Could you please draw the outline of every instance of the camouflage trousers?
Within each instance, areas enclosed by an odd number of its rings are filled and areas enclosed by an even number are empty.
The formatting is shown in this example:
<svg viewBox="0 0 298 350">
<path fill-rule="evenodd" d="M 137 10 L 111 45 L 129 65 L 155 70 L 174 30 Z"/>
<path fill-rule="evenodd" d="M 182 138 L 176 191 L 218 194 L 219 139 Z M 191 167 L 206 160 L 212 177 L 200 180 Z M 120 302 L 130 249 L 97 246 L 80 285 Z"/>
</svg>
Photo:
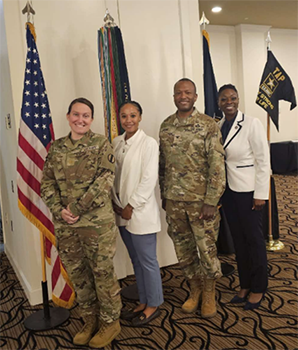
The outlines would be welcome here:
<svg viewBox="0 0 298 350">
<path fill-rule="evenodd" d="M 122 305 L 120 295 L 120 289 L 114 269 L 113 262 L 116 246 L 116 238 L 118 234 L 118 230 L 114 223 L 101 225 L 77 228 L 73 228 L 69 226 L 57 229 L 56 234 L 59 256 L 64 265 L 76 293 L 77 301 L 79 305 L 82 317 L 93 315 L 97 315 L 103 322 L 110 323 L 119 318 Z"/>
<path fill-rule="evenodd" d="M 199 278 L 205 277 L 211 279 L 216 279 L 222 276 L 220 263 L 217 257 L 217 252 L 216 243 L 219 230 L 220 216 L 217 208 L 214 219 L 207 221 L 198 218 L 203 204 L 203 202 L 182 202 L 166 200 L 166 217 L 168 225 L 168 233 L 174 244 L 177 257 L 181 268 L 186 279 Z"/>
</svg>

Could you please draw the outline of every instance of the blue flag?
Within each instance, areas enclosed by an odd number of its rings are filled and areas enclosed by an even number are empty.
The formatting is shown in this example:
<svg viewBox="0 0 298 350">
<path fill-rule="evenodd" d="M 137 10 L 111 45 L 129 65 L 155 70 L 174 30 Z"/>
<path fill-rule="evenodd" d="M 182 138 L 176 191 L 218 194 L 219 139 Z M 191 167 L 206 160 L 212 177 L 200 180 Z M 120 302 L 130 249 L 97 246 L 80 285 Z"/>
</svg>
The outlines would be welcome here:
<svg viewBox="0 0 298 350">
<path fill-rule="evenodd" d="M 203 51 L 204 73 L 204 85 L 205 107 L 205 114 L 217 119 L 222 119 L 222 113 L 218 106 L 218 92 L 212 64 L 209 48 L 209 36 L 207 32 L 203 29 Z"/>
</svg>

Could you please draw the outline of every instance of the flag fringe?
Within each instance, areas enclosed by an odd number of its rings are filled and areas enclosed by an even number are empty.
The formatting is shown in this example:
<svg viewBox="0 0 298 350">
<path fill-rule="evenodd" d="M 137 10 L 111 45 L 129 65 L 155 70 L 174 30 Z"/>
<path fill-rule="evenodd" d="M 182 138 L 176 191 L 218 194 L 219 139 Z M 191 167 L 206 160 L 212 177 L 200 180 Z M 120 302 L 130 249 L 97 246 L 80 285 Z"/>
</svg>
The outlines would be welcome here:
<svg viewBox="0 0 298 350">
<path fill-rule="evenodd" d="M 62 276 L 68 285 L 74 290 L 72 282 L 71 282 L 65 269 L 61 262 L 61 259 L 60 261 L 60 269 Z"/>
<path fill-rule="evenodd" d="M 60 307 L 67 308 L 67 309 L 71 308 L 75 299 L 75 294 L 72 290 L 72 293 L 68 301 L 65 301 L 59 298 L 53 294 L 52 295 L 52 300 L 54 304 Z"/>
<path fill-rule="evenodd" d="M 120 29 L 117 26 L 109 28 L 103 27 L 98 31 L 98 48 L 99 68 L 101 81 L 104 112 L 105 128 L 105 132 L 111 143 L 115 137 L 124 132 L 121 126 L 118 108 L 124 101 L 130 100 L 130 92 L 128 75 L 124 51 L 123 41 Z"/>
<path fill-rule="evenodd" d="M 42 232 L 46 238 L 48 238 L 51 243 L 55 246 L 55 238 L 52 233 L 44 227 L 44 225 L 40 223 L 40 221 L 22 204 L 20 200 L 18 200 L 18 206 L 23 215 Z M 69 308 L 71 307 L 73 303 L 75 298 L 75 294 L 73 290 L 73 286 L 60 260 L 60 268 L 61 274 L 66 283 L 69 285 L 72 290 L 72 293 L 69 300 L 68 301 L 64 301 L 60 299 L 52 293 L 52 299 L 55 304 L 61 307 Z M 51 266 L 51 258 L 46 255 L 45 254 L 45 258 L 48 264 Z"/>
<path fill-rule="evenodd" d="M 20 200 L 18 200 L 18 206 L 23 215 L 34 225 L 38 228 L 49 241 L 55 246 L 56 246 L 56 242 L 55 237 L 37 218 L 22 204 Z"/>
<path fill-rule="evenodd" d="M 33 224 L 48 238 L 51 243 L 55 246 L 55 239 L 53 239 L 52 235 L 49 230 L 48 230 L 37 220 L 35 216 L 26 209 L 20 201 L 18 201 L 18 205 L 20 210 L 27 219 Z M 62 264 L 60 262 L 60 265 L 61 273 L 66 282 L 72 287 L 72 284 Z M 49 265 L 51 265 L 51 258 L 47 256 L 45 256 L 46 260 Z M 47 233 L 43 232 L 45 231 L 49 231 Z"/>
<path fill-rule="evenodd" d="M 202 30 L 202 33 L 203 35 L 206 39 L 207 40 L 209 49 L 210 49 L 210 40 L 208 32 L 206 30 Z"/>
<path fill-rule="evenodd" d="M 26 22 L 26 27 L 28 26 L 31 33 L 33 37 L 35 42 L 36 42 L 36 35 L 35 28 L 33 24 L 29 22 Z"/>
</svg>

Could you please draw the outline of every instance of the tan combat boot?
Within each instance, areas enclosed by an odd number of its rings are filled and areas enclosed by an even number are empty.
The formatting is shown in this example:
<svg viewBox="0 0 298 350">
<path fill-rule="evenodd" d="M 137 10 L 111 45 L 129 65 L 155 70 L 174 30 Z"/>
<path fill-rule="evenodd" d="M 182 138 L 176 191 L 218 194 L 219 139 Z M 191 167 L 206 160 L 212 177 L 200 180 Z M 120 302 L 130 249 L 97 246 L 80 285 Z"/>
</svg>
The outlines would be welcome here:
<svg viewBox="0 0 298 350">
<path fill-rule="evenodd" d="M 194 279 L 189 280 L 190 286 L 190 296 L 182 306 L 182 311 L 186 313 L 191 313 L 197 310 L 200 298 L 203 288 L 203 280 L 198 278 L 194 278 Z"/>
<path fill-rule="evenodd" d="M 215 280 L 213 279 L 205 279 L 204 283 L 204 287 L 202 297 L 201 316 L 204 318 L 210 318 L 215 316 L 217 312 L 215 296 Z"/>
<path fill-rule="evenodd" d="M 104 347 L 109 344 L 120 334 L 121 330 L 120 324 L 119 320 L 117 320 L 111 323 L 106 323 L 102 322 L 99 330 L 94 337 L 90 340 L 89 345 L 90 347 L 95 348 L 100 348 Z"/>
<path fill-rule="evenodd" d="M 92 315 L 84 317 L 84 321 L 85 323 L 82 329 L 77 333 L 73 339 L 73 343 L 77 345 L 84 345 L 88 344 L 94 333 L 98 328 L 98 321 L 96 316 Z"/>
</svg>

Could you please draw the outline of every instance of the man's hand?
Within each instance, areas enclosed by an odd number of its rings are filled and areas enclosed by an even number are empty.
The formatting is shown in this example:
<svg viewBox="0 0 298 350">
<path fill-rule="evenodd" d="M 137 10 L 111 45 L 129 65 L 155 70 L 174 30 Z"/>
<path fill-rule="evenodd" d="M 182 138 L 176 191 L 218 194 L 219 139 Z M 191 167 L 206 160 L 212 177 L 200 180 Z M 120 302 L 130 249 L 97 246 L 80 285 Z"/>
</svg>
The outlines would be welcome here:
<svg viewBox="0 0 298 350">
<path fill-rule="evenodd" d="M 199 218 L 200 219 L 206 220 L 210 220 L 214 218 L 214 215 L 216 210 L 216 206 L 212 206 L 207 204 L 203 204 Z"/>
<path fill-rule="evenodd" d="M 122 216 L 122 213 L 123 209 L 117 205 L 114 201 L 112 201 L 113 209 L 116 214 Z"/>
<path fill-rule="evenodd" d="M 127 205 L 122 211 L 121 217 L 126 220 L 130 220 L 132 216 L 133 211 L 133 207 L 128 203 Z"/>
<path fill-rule="evenodd" d="M 255 199 L 253 201 L 253 205 L 252 210 L 262 210 L 265 204 L 265 200 Z"/>
<path fill-rule="evenodd" d="M 73 216 L 73 215 L 69 209 L 69 206 L 67 206 L 67 208 L 62 210 L 61 212 L 61 216 L 65 222 L 71 225 L 77 222 L 78 221 L 80 216 L 75 216 L 77 217 Z"/>
</svg>

